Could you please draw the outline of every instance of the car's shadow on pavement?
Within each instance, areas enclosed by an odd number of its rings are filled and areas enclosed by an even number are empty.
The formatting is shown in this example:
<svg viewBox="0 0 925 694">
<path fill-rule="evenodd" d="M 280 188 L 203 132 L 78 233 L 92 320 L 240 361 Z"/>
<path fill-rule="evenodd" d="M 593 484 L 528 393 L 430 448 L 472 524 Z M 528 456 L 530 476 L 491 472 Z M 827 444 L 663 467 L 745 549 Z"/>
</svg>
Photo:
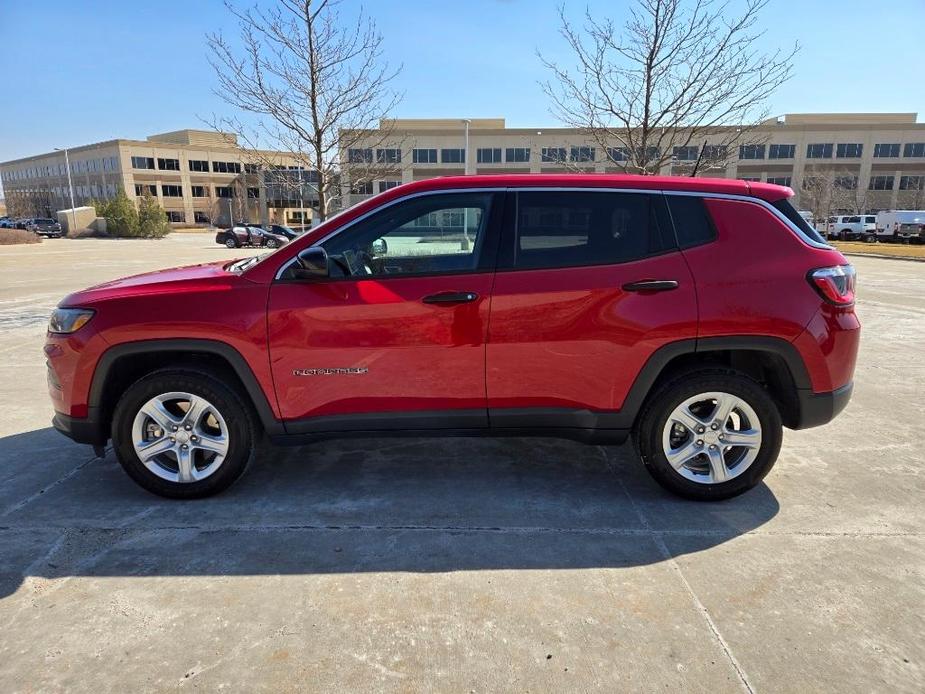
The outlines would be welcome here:
<svg viewBox="0 0 925 694">
<path fill-rule="evenodd" d="M 686 553 L 706 549 L 758 528 L 776 515 L 779 507 L 773 492 L 763 484 L 738 499 L 717 503 L 684 502 L 661 490 L 649 477 L 630 446 L 604 448 L 553 439 L 373 439 L 329 441 L 302 448 L 261 447 L 247 474 L 225 493 L 206 500 L 182 502 L 159 499 L 136 487 L 109 453 L 101 460 L 48 429 L 0 438 L 0 557 L 0 598 L 16 591 L 24 577 L 107 576 L 216 576 L 372 572 L 437 572 L 494 569 L 560 569 L 624 567 L 660 562 L 669 559 L 663 537 L 672 535 L 674 548 L 682 544 Z"/>
</svg>

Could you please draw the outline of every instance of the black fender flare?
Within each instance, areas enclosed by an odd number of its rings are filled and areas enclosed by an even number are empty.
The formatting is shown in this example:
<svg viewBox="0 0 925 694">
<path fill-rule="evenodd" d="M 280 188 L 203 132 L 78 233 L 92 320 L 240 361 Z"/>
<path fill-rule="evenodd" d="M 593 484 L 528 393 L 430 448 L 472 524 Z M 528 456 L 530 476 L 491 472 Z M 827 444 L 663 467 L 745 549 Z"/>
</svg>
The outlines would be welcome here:
<svg viewBox="0 0 925 694">
<path fill-rule="evenodd" d="M 265 394 L 246 359 L 233 347 L 227 343 L 216 340 L 188 338 L 190 339 L 154 339 L 128 342 L 115 345 L 106 350 L 98 360 L 91 383 L 88 400 L 88 413 L 90 419 L 99 419 L 103 413 L 101 409 L 106 381 L 112 368 L 117 361 L 125 357 L 168 351 L 172 352 L 213 354 L 223 358 L 230 366 L 240 380 L 256 411 L 267 434 L 276 435 L 284 433 L 283 425 L 276 417 Z"/>
</svg>

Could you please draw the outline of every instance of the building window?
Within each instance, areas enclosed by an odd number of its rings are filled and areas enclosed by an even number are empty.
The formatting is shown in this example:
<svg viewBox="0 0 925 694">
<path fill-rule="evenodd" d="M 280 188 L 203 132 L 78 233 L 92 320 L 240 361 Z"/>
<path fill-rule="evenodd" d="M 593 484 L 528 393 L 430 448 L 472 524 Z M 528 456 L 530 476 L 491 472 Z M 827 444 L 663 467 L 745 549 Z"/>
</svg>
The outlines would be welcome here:
<svg viewBox="0 0 925 694">
<path fill-rule="evenodd" d="M 412 153 L 413 155 L 413 163 L 437 163 L 437 149 L 413 149 Z"/>
<path fill-rule="evenodd" d="M 570 148 L 570 160 L 573 162 L 593 162 L 595 159 L 595 148 L 588 146 L 575 146 Z"/>
<path fill-rule="evenodd" d="M 530 148 L 506 148 L 505 153 L 505 160 L 508 162 L 529 162 L 530 156 Z"/>
<path fill-rule="evenodd" d="M 756 177 L 752 177 L 744 176 L 739 178 L 741 179 L 740 180 L 747 182 L 761 182 L 761 180 L 760 176 Z"/>
<path fill-rule="evenodd" d="M 607 152 L 608 158 L 613 162 L 623 162 L 628 160 L 628 148 L 624 147 L 608 147 Z"/>
<path fill-rule="evenodd" d="M 378 189 L 380 193 L 387 191 L 400 185 L 401 181 L 378 181 Z"/>
<path fill-rule="evenodd" d="M 216 197 L 221 198 L 233 198 L 233 191 L 231 187 L 227 186 L 216 186 L 215 189 Z"/>
<path fill-rule="evenodd" d="M 169 222 L 174 223 L 185 223 L 186 219 L 184 211 L 165 211 Z"/>
<path fill-rule="evenodd" d="M 750 145 L 740 145 L 739 152 L 739 159 L 765 159 L 765 145 L 748 144 Z"/>
<path fill-rule="evenodd" d="M 157 158 L 157 168 L 160 170 L 167 170 L 180 171 L 180 164 L 179 159 L 165 158 Z"/>
<path fill-rule="evenodd" d="M 925 176 L 917 175 L 919 176 L 900 176 L 899 190 L 925 190 Z"/>
<path fill-rule="evenodd" d="M 135 196 L 141 197 L 147 194 L 153 197 L 157 197 L 157 191 L 155 185 L 140 184 L 135 184 Z"/>
<path fill-rule="evenodd" d="M 465 149 L 441 149 L 441 163 L 465 163 Z"/>
<path fill-rule="evenodd" d="M 561 163 L 566 161 L 567 153 L 565 148 L 541 148 L 541 161 L 548 163 Z"/>
<path fill-rule="evenodd" d="M 876 158 L 898 158 L 900 154 L 900 144 L 896 143 L 891 144 L 875 144 L 873 156 Z"/>
<path fill-rule="evenodd" d="M 191 196 L 194 198 L 203 198 L 208 197 L 208 187 L 201 185 L 191 185 Z"/>
<path fill-rule="evenodd" d="M 194 222 L 198 224 L 211 224 L 211 220 L 208 214 L 204 212 L 200 211 L 194 211 Z"/>
<path fill-rule="evenodd" d="M 501 148 L 479 148 L 477 151 L 477 163 L 501 163 L 502 159 L 501 155 L 502 151 Z"/>
<path fill-rule="evenodd" d="M 769 144 L 768 159 L 793 159 L 795 155 L 795 145 L 791 144 Z"/>
<path fill-rule="evenodd" d="M 376 159 L 377 163 L 390 164 L 401 163 L 401 150 L 396 148 L 389 148 L 385 149 L 376 149 Z"/>
<path fill-rule="evenodd" d="M 679 161 L 693 161 L 697 159 L 699 155 L 698 146 L 678 146 L 673 148 L 673 158 Z"/>
<path fill-rule="evenodd" d="M 850 190 L 855 190 L 858 186 L 858 177 L 855 175 L 842 175 L 834 177 L 833 184 L 835 188 Z"/>
<path fill-rule="evenodd" d="M 819 159 L 823 158 L 828 159 L 832 158 L 833 144 L 809 144 L 807 147 L 807 152 L 806 157 L 812 159 Z"/>
<path fill-rule="evenodd" d="M 790 187 L 792 178 L 789 175 L 784 177 L 767 177 L 767 183 L 784 186 Z"/>
<path fill-rule="evenodd" d="M 903 152 L 903 157 L 919 157 L 917 158 L 925 157 L 925 143 L 908 143 L 904 145 Z"/>
<path fill-rule="evenodd" d="M 131 159 L 132 164 L 132 168 L 137 169 L 155 169 L 155 164 L 154 159 L 150 157 L 133 156 Z"/>
<path fill-rule="evenodd" d="M 241 174 L 241 165 L 237 162 L 227 162 L 213 161 L 212 164 L 213 172 L 220 173 L 228 173 Z"/>
<path fill-rule="evenodd" d="M 862 144 L 849 144 L 839 143 L 836 148 L 836 158 L 859 158 L 862 156 L 863 146 Z"/>
<path fill-rule="evenodd" d="M 182 197 L 182 189 L 180 185 L 163 184 L 161 187 L 163 197 Z"/>
<path fill-rule="evenodd" d="M 352 194 L 359 195 L 373 195 L 373 185 L 372 181 L 367 181 L 353 184 L 350 189 Z"/>
<path fill-rule="evenodd" d="M 260 195 L 260 191 L 259 187 L 247 187 L 247 197 L 250 199 L 259 199 Z"/>
<path fill-rule="evenodd" d="M 255 174 L 259 172 L 260 168 L 259 164 L 245 163 L 244 166 L 244 172 L 247 174 Z"/>
<path fill-rule="evenodd" d="M 209 172 L 209 162 L 205 160 L 189 160 L 189 170 L 196 172 Z"/>
<path fill-rule="evenodd" d="M 348 151 L 348 163 L 355 164 L 372 163 L 372 148 L 350 148 Z"/>
<path fill-rule="evenodd" d="M 869 183 L 869 190 L 892 190 L 894 183 L 894 176 L 880 175 L 878 176 L 871 176 Z"/>
</svg>

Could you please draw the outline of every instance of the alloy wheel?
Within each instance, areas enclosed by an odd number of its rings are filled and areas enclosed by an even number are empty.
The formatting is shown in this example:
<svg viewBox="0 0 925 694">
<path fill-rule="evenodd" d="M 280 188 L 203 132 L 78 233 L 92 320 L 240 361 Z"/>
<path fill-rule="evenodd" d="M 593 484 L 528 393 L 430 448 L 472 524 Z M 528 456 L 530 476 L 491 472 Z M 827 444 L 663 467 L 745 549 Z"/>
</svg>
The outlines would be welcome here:
<svg viewBox="0 0 925 694">
<path fill-rule="evenodd" d="M 759 418 L 753 408 L 743 398 L 724 392 L 706 392 L 687 398 L 672 411 L 665 424 L 662 437 L 663 454 L 674 470 L 687 479 L 701 484 L 720 484 L 743 474 L 756 459 L 761 448 L 762 434 Z"/>
<path fill-rule="evenodd" d="M 132 443 L 139 460 L 155 475 L 171 482 L 186 483 L 198 482 L 214 474 L 224 462 L 229 450 L 229 432 L 227 424 L 219 411 L 203 397 L 183 392 L 170 392 L 153 397 L 142 406 L 134 418 L 132 430 Z"/>
</svg>

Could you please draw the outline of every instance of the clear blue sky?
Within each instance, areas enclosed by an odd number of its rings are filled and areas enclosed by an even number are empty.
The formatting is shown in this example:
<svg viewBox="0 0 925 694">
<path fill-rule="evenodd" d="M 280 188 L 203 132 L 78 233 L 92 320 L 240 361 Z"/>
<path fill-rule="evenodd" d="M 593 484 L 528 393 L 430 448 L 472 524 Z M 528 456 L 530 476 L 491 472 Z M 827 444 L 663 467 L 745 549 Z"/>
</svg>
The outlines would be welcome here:
<svg viewBox="0 0 925 694">
<path fill-rule="evenodd" d="M 166 0 L 110 3 L 97 0 L 0 0 L 0 82 L 0 161 L 116 137 L 141 138 L 149 134 L 188 127 L 204 127 L 203 118 L 225 107 L 212 92 L 215 80 L 207 59 L 205 32 L 219 28 L 233 34 L 236 29 L 220 0 Z M 509 126 L 554 126 L 538 81 L 545 77 L 535 51 L 565 56 L 557 33 L 556 0 L 367 0 L 364 4 L 383 32 L 388 61 L 405 66 L 398 84 L 406 97 L 395 115 L 402 117 L 506 117 Z M 787 46 L 798 40 L 803 47 L 795 63 L 796 77 L 772 98 L 773 113 L 827 111 L 916 111 L 925 121 L 925 60 L 920 35 L 925 22 L 924 0 L 774 0 L 762 18 L 768 30 L 761 47 Z M 590 0 L 591 7 L 622 22 L 628 2 Z M 586 2 L 566 2 L 569 14 L 581 14 Z M 361 2 L 344 0 L 343 14 L 351 15 Z"/>
</svg>

